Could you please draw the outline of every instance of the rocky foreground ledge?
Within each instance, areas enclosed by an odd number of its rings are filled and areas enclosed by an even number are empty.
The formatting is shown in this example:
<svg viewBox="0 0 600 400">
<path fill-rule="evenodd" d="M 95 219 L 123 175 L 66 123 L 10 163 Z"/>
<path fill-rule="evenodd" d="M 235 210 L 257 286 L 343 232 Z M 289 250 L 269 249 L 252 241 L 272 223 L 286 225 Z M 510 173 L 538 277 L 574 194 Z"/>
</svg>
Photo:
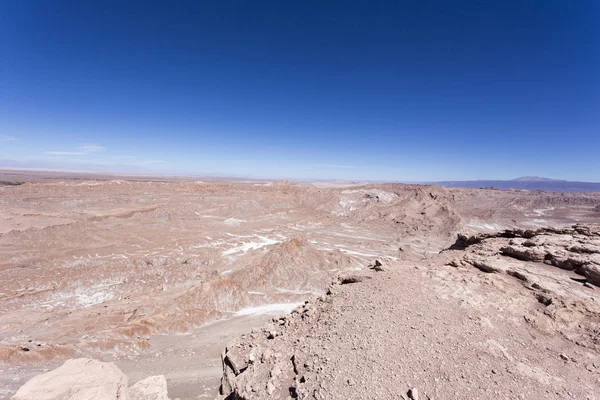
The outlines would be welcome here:
<svg viewBox="0 0 600 400">
<path fill-rule="evenodd" d="M 226 348 L 223 357 L 222 397 L 229 399 L 540 399 L 600 399 L 600 290 L 597 279 L 600 230 L 596 227 L 577 227 L 558 230 L 506 231 L 500 234 L 462 237 L 450 249 L 422 262 L 403 263 L 367 271 L 361 275 L 342 277 L 333 283 L 326 295 L 308 301 L 289 315 L 274 319 L 264 328 L 243 336 Z"/>
</svg>

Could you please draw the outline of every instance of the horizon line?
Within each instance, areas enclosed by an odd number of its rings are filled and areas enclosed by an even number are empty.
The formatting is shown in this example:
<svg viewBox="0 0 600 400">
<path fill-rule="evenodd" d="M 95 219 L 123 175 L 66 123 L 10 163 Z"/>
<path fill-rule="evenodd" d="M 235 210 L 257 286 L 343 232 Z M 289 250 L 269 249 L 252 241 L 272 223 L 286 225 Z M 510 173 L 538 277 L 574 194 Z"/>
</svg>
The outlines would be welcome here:
<svg viewBox="0 0 600 400">
<path fill-rule="evenodd" d="M 284 178 L 262 177 L 248 176 L 233 174 L 227 174 L 209 173 L 205 174 L 197 173 L 166 173 L 154 172 L 142 173 L 126 172 L 104 171 L 96 171 L 69 169 L 35 168 L 22 167 L 0 167 L 0 171 L 26 171 L 39 172 L 70 173 L 94 175 L 107 175 L 131 177 L 152 177 L 191 178 L 230 179 L 245 180 L 268 181 L 322 182 L 349 182 L 382 183 L 417 184 L 465 183 L 483 182 L 556 182 L 600 184 L 600 181 L 588 181 L 557 179 L 534 176 L 525 176 L 509 179 L 450 179 L 430 181 L 426 181 L 418 180 L 414 181 L 408 180 L 380 180 L 358 179 L 322 178 Z M 521 178 L 535 178 L 540 179 L 524 180 Z"/>
</svg>

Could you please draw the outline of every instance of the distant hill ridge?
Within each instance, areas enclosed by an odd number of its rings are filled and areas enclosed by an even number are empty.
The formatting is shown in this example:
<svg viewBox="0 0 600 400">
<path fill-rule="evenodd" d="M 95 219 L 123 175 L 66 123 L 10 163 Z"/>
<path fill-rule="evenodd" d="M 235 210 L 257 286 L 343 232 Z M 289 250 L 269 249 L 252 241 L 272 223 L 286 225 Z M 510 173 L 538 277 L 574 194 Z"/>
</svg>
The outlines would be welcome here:
<svg viewBox="0 0 600 400">
<path fill-rule="evenodd" d="M 527 182 L 566 182 L 563 180 L 558 180 L 549 178 L 533 176 L 523 176 L 525 177 L 521 177 L 513 179 L 512 181 Z"/>
<path fill-rule="evenodd" d="M 431 182 L 446 187 L 469 188 L 485 188 L 508 189 L 533 190 L 543 190 L 559 192 L 600 192 L 600 182 L 586 182 L 559 180 L 541 177 L 531 176 L 525 176 L 510 180 L 485 180 L 463 181 L 451 181 Z"/>
</svg>

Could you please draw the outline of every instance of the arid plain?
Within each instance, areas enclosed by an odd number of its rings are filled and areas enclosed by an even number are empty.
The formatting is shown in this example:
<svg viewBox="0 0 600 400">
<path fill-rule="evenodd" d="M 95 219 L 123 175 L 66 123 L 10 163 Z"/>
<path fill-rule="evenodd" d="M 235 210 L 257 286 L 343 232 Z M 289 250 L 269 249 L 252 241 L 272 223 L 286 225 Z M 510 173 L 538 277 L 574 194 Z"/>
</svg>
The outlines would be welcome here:
<svg viewBox="0 0 600 400">
<path fill-rule="evenodd" d="M 477 301 L 488 289 L 475 278 L 486 274 L 452 250 L 439 253 L 456 243 L 459 232 L 468 235 L 493 233 L 508 229 L 536 229 L 599 222 L 600 194 L 478 189 L 452 189 L 421 185 L 180 179 L 2 172 L 0 198 L 0 398 L 9 398 L 30 377 L 58 366 L 70 358 L 86 357 L 115 362 L 132 381 L 151 375 L 166 375 L 170 398 L 215 398 L 223 373 L 221 355 L 226 345 L 242 334 L 264 325 L 273 315 L 287 313 L 311 297 L 323 295 L 336 277 L 351 273 L 365 273 L 376 260 L 392 270 L 408 265 L 420 267 L 422 279 L 436 279 L 441 304 L 444 297 L 460 298 L 470 306 L 483 308 Z M 579 324 L 598 324 L 598 287 L 572 280 L 575 289 L 594 293 Z M 515 296 L 515 289 L 499 290 L 494 284 L 493 300 Z M 597 357 L 597 338 L 589 337 L 585 347 Z M 399 281 L 419 285 L 419 278 L 412 271 Z M 415 307 L 426 307 L 424 299 L 416 296 Z M 569 332 L 557 328 L 549 334 L 565 335 Z M 547 326 L 539 319 L 531 329 Z M 498 254 L 495 248 L 485 256 Z"/>
</svg>

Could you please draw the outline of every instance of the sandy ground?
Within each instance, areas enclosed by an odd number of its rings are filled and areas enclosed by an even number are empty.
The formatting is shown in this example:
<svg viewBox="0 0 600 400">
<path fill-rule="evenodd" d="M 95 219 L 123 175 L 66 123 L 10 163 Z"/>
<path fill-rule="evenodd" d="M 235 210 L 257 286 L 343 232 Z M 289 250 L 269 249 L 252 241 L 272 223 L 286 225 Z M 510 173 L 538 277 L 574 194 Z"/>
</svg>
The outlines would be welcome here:
<svg viewBox="0 0 600 400">
<path fill-rule="evenodd" d="M 14 178 L 33 182 L 0 187 L 0 398 L 7 398 L 29 377 L 73 357 L 89 357 L 116 362 L 133 380 L 157 373 L 167 376 L 170 394 L 184 399 L 214 396 L 220 372 L 219 353 L 232 338 L 264 323 L 270 312 L 280 311 L 272 304 L 294 304 L 325 291 L 331 280 L 341 272 L 362 270 L 376 258 L 388 264 L 399 261 L 428 259 L 453 242 L 457 232 L 489 232 L 511 227 L 563 226 L 598 219 L 599 195 L 509 191 L 448 189 L 415 185 L 361 185 L 310 183 L 151 179 L 123 177 L 61 177 L 59 172 L 50 178 L 43 176 Z"/>
</svg>

